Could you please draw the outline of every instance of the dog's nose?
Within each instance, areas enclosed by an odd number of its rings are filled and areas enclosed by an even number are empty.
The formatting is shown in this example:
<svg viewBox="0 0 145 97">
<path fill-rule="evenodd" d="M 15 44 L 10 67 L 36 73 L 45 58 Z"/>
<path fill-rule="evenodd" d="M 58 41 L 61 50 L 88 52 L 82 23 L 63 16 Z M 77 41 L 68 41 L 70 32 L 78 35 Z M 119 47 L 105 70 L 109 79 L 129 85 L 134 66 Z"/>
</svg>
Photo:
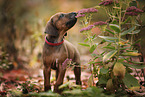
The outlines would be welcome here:
<svg viewBox="0 0 145 97">
<path fill-rule="evenodd" d="M 72 12 L 70 14 L 77 16 L 75 15 L 77 15 L 76 12 Z"/>
<path fill-rule="evenodd" d="M 73 19 L 74 19 L 77 14 L 75 13 L 77 12 L 73 12 L 69 13 L 70 17 L 68 18 Z"/>
</svg>

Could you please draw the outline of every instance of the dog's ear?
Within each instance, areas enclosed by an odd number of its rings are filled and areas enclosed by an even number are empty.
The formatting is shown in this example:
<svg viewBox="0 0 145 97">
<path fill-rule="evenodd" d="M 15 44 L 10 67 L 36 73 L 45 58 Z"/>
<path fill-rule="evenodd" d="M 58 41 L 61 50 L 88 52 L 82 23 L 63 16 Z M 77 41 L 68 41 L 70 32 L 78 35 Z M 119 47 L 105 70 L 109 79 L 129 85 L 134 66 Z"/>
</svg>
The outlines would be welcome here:
<svg viewBox="0 0 145 97">
<path fill-rule="evenodd" d="M 49 34 L 53 36 L 58 36 L 58 29 L 53 25 L 51 21 L 49 21 L 46 26 L 45 31 L 46 34 Z"/>
</svg>

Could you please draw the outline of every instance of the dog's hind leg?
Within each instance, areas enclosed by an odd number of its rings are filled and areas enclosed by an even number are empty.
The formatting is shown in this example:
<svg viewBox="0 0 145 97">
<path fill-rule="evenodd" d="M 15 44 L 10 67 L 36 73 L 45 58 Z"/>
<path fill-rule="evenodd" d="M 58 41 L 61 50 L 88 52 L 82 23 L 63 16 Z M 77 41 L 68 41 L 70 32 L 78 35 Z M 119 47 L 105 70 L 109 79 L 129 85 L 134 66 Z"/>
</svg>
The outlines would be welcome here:
<svg viewBox="0 0 145 97">
<path fill-rule="evenodd" d="M 78 66 L 80 65 L 76 65 L 74 69 L 75 78 L 76 82 L 77 85 L 81 85 L 81 67 Z"/>
</svg>

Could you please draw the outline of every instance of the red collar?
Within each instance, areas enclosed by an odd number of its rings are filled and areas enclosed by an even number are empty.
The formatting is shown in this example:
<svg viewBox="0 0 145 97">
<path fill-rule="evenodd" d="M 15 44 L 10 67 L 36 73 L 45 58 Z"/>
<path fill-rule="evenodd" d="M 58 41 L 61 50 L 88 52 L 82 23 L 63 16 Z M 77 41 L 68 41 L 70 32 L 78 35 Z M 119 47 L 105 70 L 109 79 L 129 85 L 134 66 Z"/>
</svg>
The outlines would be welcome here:
<svg viewBox="0 0 145 97">
<path fill-rule="evenodd" d="M 64 41 L 64 40 L 58 43 L 54 43 L 48 42 L 47 38 L 45 36 L 45 41 L 48 45 L 55 46 L 61 45 Z"/>
</svg>

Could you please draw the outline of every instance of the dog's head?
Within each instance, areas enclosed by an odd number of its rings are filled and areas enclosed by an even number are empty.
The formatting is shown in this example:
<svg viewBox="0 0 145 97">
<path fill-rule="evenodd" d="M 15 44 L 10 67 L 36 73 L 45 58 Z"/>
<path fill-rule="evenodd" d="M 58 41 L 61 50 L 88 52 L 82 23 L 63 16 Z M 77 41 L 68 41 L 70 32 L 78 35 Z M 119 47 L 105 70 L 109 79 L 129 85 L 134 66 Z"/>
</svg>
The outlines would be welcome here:
<svg viewBox="0 0 145 97">
<path fill-rule="evenodd" d="M 50 20 L 48 22 L 45 29 L 45 33 L 53 36 L 61 36 L 59 35 L 63 36 L 66 32 L 67 30 L 74 26 L 77 20 L 76 17 L 75 19 L 76 13 L 74 12 L 70 13 L 58 13 L 52 16 Z"/>
</svg>

